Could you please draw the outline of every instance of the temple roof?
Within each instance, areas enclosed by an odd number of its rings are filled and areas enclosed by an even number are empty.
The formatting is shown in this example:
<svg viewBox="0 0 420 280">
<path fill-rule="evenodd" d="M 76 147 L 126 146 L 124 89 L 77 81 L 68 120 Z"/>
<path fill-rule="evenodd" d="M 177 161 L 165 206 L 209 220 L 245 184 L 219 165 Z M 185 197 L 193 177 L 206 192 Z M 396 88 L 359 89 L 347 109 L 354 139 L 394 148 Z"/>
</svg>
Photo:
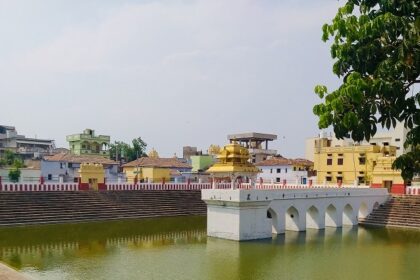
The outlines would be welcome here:
<svg viewBox="0 0 420 280">
<path fill-rule="evenodd" d="M 230 174 L 234 173 L 247 175 L 252 174 L 256 174 L 260 172 L 258 168 L 248 161 L 250 159 L 248 150 L 235 142 L 223 147 L 217 157 L 219 161 L 209 168 L 207 172 L 215 175 Z"/>
</svg>

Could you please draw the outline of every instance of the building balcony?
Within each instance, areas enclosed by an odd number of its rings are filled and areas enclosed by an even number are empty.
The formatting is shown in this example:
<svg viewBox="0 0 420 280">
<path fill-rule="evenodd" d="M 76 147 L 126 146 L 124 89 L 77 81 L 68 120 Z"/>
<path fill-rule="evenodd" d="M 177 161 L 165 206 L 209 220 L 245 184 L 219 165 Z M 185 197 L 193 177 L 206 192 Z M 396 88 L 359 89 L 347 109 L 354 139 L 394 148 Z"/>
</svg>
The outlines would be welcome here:
<svg viewBox="0 0 420 280">
<path fill-rule="evenodd" d="M 263 149 L 249 148 L 248 150 L 250 154 L 260 154 L 271 155 L 275 155 L 277 154 L 277 150 L 269 149 Z"/>
<path fill-rule="evenodd" d="M 97 136 L 93 136 L 84 134 L 79 134 L 75 135 L 70 135 L 66 137 L 66 140 L 69 142 L 75 142 L 84 140 L 95 141 L 99 143 L 109 143 L 110 141 L 110 136 L 101 135 Z"/>
</svg>

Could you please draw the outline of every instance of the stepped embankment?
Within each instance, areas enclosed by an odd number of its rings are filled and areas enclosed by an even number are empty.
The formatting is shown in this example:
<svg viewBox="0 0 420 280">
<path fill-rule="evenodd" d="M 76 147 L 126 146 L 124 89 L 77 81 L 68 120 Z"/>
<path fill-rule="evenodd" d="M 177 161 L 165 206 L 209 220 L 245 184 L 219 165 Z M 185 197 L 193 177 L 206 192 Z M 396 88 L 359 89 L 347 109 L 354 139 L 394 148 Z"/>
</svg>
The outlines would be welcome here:
<svg viewBox="0 0 420 280">
<path fill-rule="evenodd" d="M 103 192 L 85 191 L 41 192 L 0 192 L 0 226 L 11 226 L 35 224 L 46 224 L 69 223 L 85 222 L 109 220 L 143 218 L 198 215 L 206 215 L 207 210 L 206 205 L 201 199 L 201 191 L 197 190 L 179 191 L 172 190 L 168 191 L 163 190 L 161 191 L 154 190 L 152 191 L 107 191 Z"/>
<path fill-rule="evenodd" d="M 379 206 L 376 210 L 375 208 L 370 215 L 364 219 L 360 219 L 360 224 L 365 225 L 382 226 L 393 227 L 412 228 L 416 228 L 420 229 L 420 196 L 406 195 L 400 196 L 394 196 L 384 204 Z"/>
</svg>

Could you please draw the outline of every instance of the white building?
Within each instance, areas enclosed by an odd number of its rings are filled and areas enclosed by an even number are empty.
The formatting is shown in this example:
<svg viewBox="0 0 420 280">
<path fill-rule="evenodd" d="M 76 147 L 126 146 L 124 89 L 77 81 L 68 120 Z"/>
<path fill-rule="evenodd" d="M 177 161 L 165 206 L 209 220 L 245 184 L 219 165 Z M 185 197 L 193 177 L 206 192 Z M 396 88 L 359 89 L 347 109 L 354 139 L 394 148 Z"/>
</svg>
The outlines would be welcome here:
<svg viewBox="0 0 420 280">
<path fill-rule="evenodd" d="M 303 159 L 288 159 L 281 157 L 275 157 L 262 161 L 255 165 L 263 171 L 257 175 L 262 178 L 263 182 L 270 183 L 282 183 L 286 182 L 288 184 L 304 184 L 308 183 L 308 178 L 312 176 L 313 162 Z"/>
<path fill-rule="evenodd" d="M 322 138 L 327 138 L 330 143 L 329 147 L 342 147 L 356 145 L 368 145 L 366 144 L 385 146 L 395 146 L 397 150 L 396 155 L 397 157 L 405 153 L 404 144 L 408 130 L 404 126 L 402 123 L 397 123 L 397 126 L 393 129 L 388 130 L 384 131 L 379 131 L 368 141 L 363 141 L 359 143 L 355 143 L 353 140 L 348 138 L 344 139 L 337 139 L 332 133 L 328 134 L 325 132 L 321 132 L 319 136 L 306 139 L 305 146 L 305 159 L 312 161 L 314 160 L 314 156 L 315 148 L 319 142 L 318 140 Z"/>
<path fill-rule="evenodd" d="M 52 140 L 44 139 L 28 138 L 23 135 L 19 135 L 16 129 L 12 126 L 8 126 L 0 125 L 0 154 L 7 150 L 13 151 L 18 154 L 25 159 L 38 159 L 45 155 L 50 155 L 55 147 L 54 141 Z"/>
</svg>

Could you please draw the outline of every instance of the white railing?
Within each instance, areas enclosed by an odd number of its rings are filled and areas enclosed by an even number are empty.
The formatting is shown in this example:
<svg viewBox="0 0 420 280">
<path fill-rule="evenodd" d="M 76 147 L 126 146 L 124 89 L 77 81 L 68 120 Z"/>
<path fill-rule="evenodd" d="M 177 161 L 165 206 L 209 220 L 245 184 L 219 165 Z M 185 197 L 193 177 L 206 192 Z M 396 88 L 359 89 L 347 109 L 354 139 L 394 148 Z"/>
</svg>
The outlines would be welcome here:
<svg viewBox="0 0 420 280">
<path fill-rule="evenodd" d="M 232 189 L 232 183 L 214 183 L 214 187 L 212 183 L 136 183 L 138 184 L 130 183 L 106 183 L 104 187 L 101 191 L 126 191 L 157 190 L 155 191 L 164 190 L 198 190 L 215 188 L 218 189 Z M 45 183 L 43 184 L 26 182 L 28 183 L 4 183 L 0 184 L 0 192 L 18 192 L 51 191 L 79 191 L 79 183 Z M 338 188 L 369 188 L 369 186 L 340 185 L 310 185 L 296 184 L 266 183 L 259 183 L 252 185 L 249 183 L 234 183 L 234 189 L 252 189 L 252 188 L 264 190 L 289 189 L 315 189 Z M 416 190 L 416 194 L 420 194 L 420 190 Z"/>
<path fill-rule="evenodd" d="M 0 191 L 5 192 L 34 192 L 57 191 L 78 191 L 78 184 L 76 183 L 64 183 L 50 184 L 28 183 L 5 183 L 0 185 Z"/>
<path fill-rule="evenodd" d="M 371 186 L 363 185 L 356 186 L 354 185 L 322 185 L 294 184 L 293 184 L 271 183 L 265 183 L 261 184 L 255 184 L 254 188 L 257 189 L 309 189 L 330 188 L 368 188 Z M 249 183 L 241 183 L 243 184 L 239 184 L 238 188 L 245 189 L 251 189 L 251 184 Z"/>
<path fill-rule="evenodd" d="M 409 195 L 420 195 L 420 186 L 408 186 L 406 189 L 406 194 Z"/>
</svg>

